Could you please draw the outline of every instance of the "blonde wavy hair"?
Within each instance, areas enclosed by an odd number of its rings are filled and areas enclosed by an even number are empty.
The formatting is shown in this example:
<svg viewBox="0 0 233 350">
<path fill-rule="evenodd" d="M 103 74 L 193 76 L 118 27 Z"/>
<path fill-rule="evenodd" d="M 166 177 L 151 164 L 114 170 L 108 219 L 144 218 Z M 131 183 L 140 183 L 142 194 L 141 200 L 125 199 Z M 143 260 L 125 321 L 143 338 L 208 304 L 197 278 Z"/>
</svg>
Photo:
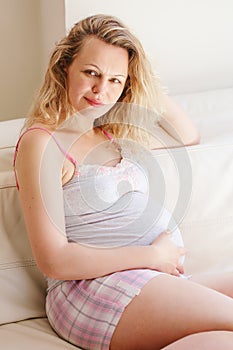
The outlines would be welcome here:
<svg viewBox="0 0 233 350">
<path fill-rule="evenodd" d="M 116 105 L 107 114 L 103 116 L 101 124 L 117 138 L 129 138 L 144 143 L 148 138 L 145 125 L 151 117 L 154 111 L 158 117 L 162 114 L 162 108 L 159 97 L 162 90 L 159 78 L 155 74 L 147 58 L 143 48 L 140 42 L 135 36 L 118 18 L 107 15 L 98 14 L 85 18 L 74 25 L 67 36 L 57 43 L 51 55 L 44 82 L 36 97 L 25 123 L 24 128 L 27 128 L 36 123 L 43 123 L 55 129 L 76 112 L 69 101 L 67 86 L 67 75 L 66 70 L 82 48 L 88 36 L 93 36 L 109 44 L 123 48 L 128 51 L 129 58 L 128 77 L 123 91 Z"/>
</svg>

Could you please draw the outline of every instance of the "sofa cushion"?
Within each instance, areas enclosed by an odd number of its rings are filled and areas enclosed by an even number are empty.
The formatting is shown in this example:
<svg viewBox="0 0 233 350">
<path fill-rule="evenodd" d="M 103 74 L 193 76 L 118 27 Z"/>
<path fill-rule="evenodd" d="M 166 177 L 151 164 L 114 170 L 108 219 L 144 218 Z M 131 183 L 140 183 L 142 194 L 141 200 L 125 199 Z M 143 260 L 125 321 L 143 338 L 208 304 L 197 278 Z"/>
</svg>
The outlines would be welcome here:
<svg viewBox="0 0 233 350">
<path fill-rule="evenodd" d="M 42 318 L 40 319 L 36 319 L 24 321 L 3 325 L 0 328 L 1 348 L 8 350 L 43 350 L 41 349 L 48 350 L 78 350 L 79 348 L 68 343 L 57 336 L 51 328 L 46 318 Z"/>
<path fill-rule="evenodd" d="M 46 287 L 44 276 L 38 270 L 32 256 L 26 233 L 23 217 L 20 205 L 18 192 L 15 185 L 15 181 L 13 169 L 13 158 L 15 146 L 23 121 L 23 119 L 0 123 L 0 206 L 0 239 L 1 243 L 0 258 L 0 281 L 1 285 L 0 292 L 0 324 L 18 321 L 19 320 L 37 317 L 41 317 L 45 315 L 44 306 L 45 291 Z"/>
<path fill-rule="evenodd" d="M 6 121 L 1 121 L 0 124 L 0 148 L 13 147 L 16 143 L 22 127 L 23 127 L 24 122 L 25 118 L 21 118 L 17 119 L 13 119 Z"/>
</svg>

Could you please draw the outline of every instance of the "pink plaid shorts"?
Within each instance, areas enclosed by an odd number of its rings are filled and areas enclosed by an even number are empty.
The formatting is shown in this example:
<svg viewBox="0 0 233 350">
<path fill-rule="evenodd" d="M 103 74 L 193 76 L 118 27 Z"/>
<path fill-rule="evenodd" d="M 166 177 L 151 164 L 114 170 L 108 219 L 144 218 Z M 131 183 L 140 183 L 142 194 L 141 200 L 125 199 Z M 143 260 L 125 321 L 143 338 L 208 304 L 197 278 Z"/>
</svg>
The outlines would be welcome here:
<svg viewBox="0 0 233 350">
<path fill-rule="evenodd" d="M 57 333 L 61 337 L 71 343 L 85 350 L 108 350 L 114 330 L 125 308 L 135 296 L 139 294 L 142 287 L 150 280 L 162 273 L 145 269 L 138 270 L 129 270 L 115 273 L 99 278 L 89 280 L 75 281 L 65 281 L 60 284 L 49 291 L 46 300 L 46 310 L 49 321 L 52 327 Z"/>
</svg>

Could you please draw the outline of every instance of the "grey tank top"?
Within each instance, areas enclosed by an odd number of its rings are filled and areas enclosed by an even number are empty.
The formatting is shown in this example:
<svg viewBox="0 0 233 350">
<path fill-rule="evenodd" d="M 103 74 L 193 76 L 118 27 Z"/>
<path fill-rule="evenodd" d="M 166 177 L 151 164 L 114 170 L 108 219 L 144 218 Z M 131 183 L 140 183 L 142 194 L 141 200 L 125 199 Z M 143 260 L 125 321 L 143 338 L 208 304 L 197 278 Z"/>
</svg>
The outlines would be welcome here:
<svg viewBox="0 0 233 350">
<path fill-rule="evenodd" d="M 74 176 L 73 179 L 63 186 L 64 206 L 66 233 L 69 242 L 78 242 L 76 243 L 100 247 L 115 247 L 131 245 L 149 245 L 163 231 L 167 229 L 172 220 L 171 214 L 163 207 L 150 194 L 150 185 L 147 171 L 126 150 L 122 149 L 121 153 L 122 157 L 121 162 L 113 167 L 97 165 L 78 165 L 78 175 Z M 183 242 L 178 227 L 173 230 L 172 240 L 179 246 L 183 246 Z M 62 282 L 48 278 L 48 290 Z"/>
<path fill-rule="evenodd" d="M 78 165 L 78 172 L 63 188 L 65 223 L 66 233 L 68 241 L 98 247 L 116 247 L 134 245 L 149 245 L 162 232 L 171 227 L 173 234 L 171 238 L 176 245 L 183 246 L 183 241 L 179 230 L 170 213 L 161 204 L 157 197 L 158 197 L 151 188 L 161 186 L 157 180 L 157 174 L 153 171 L 152 182 L 148 172 L 148 168 L 147 163 L 148 153 L 142 153 L 138 158 L 139 152 L 131 152 L 129 145 L 122 143 L 120 147 L 122 160 L 116 166 L 112 167 L 108 166 L 83 164 Z M 36 126 L 28 129 L 21 135 L 17 143 L 14 159 L 14 166 L 15 162 L 19 143 L 24 134 L 31 130 L 38 129 L 42 130 L 50 134 L 60 149 L 76 168 L 78 162 L 62 147 L 51 131 L 41 127 Z M 46 277 L 49 291 L 63 281 L 51 279 Z M 114 141 L 106 131 L 102 130 L 106 136 Z M 16 183 L 18 188 L 17 175 L 16 177 Z"/>
</svg>

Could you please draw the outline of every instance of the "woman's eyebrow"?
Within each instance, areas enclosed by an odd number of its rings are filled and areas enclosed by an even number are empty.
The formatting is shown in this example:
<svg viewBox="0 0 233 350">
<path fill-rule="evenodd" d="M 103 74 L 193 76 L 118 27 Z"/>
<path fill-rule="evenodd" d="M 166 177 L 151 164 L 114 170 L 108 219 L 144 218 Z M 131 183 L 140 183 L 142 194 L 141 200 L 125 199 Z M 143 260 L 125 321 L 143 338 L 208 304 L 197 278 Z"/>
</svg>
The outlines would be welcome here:
<svg viewBox="0 0 233 350">
<path fill-rule="evenodd" d="M 99 68 L 101 67 L 99 67 L 95 64 L 91 63 L 83 64 L 86 66 L 92 66 L 99 70 L 101 72 L 103 71 Z M 112 76 L 118 76 L 116 77 L 120 76 L 124 78 L 125 78 L 127 77 L 123 74 L 118 73 L 114 74 L 108 74 Z"/>
</svg>

